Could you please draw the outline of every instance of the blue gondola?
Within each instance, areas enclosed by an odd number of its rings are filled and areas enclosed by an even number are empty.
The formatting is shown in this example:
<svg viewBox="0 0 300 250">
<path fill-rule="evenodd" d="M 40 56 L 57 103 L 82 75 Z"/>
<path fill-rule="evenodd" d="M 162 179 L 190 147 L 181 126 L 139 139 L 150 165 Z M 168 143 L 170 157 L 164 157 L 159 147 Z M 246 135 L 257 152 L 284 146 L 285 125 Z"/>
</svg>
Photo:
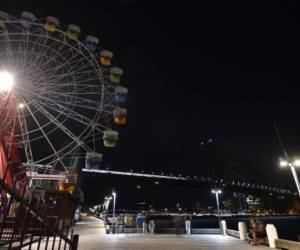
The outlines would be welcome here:
<svg viewBox="0 0 300 250">
<path fill-rule="evenodd" d="M 84 43 L 87 48 L 88 48 L 90 52 L 94 53 L 96 51 L 97 47 L 99 44 L 99 39 L 97 37 L 91 36 L 87 36 L 85 41 Z"/>
</svg>

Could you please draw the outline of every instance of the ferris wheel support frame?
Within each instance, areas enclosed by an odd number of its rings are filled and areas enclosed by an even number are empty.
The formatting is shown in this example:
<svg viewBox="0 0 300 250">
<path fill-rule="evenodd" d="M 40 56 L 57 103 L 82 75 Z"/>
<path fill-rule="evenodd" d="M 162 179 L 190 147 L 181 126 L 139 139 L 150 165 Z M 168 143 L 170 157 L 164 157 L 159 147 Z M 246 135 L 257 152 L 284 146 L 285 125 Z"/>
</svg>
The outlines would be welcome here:
<svg viewBox="0 0 300 250">
<path fill-rule="evenodd" d="M 18 149 L 15 143 L 12 135 L 7 135 L 5 130 L 2 128 L 0 128 L 0 178 L 5 181 L 5 182 L 8 186 L 13 187 L 14 183 L 14 178 L 10 163 L 11 162 L 19 167 L 21 167 L 20 172 L 25 169 L 22 168 L 21 158 L 19 154 Z M 6 194 L 7 193 L 3 192 L 1 194 L 1 198 L 6 198 Z M 7 145 L 10 149 L 10 156 L 8 156 L 8 154 L 7 149 L 6 151 Z"/>
</svg>

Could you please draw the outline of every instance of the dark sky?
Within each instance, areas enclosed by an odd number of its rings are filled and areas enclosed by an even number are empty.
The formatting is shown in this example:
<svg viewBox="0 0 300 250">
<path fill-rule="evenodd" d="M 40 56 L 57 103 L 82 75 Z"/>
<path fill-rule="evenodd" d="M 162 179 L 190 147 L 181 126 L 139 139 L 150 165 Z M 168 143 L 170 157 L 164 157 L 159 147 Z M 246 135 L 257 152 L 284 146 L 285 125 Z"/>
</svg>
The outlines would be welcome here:
<svg viewBox="0 0 300 250">
<path fill-rule="evenodd" d="M 74 23 L 80 25 L 84 33 L 99 35 L 102 47 L 112 50 L 115 54 L 115 64 L 121 66 L 125 71 L 123 84 L 129 88 L 129 97 L 127 106 L 129 114 L 129 123 L 121 129 L 120 146 L 113 150 L 98 148 L 105 153 L 105 164 L 116 169 L 124 169 L 150 170 L 181 173 L 212 174 L 211 170 L 218 172 L 218 168 L 226 168 L 226 164 L 219 161 L 204 159 L 201 153 L 201 142 L 212 137 L 215 147 L 234 157 L 273 182 L 293 187 L 290 172 L 278 168 L 277 161 L 282 152 L 272 124 L 276 120 L 287 149 L 292 154 L 300 154 L 299 145 L 300 105 L 299 101 L 300 15 L 300 10 L 295 1 L 146 1 L 129 0 L 109 1 L 87 1 L 4 1 L 1 5 L 2 10 L 17 16 L 22 10 L 30 11 L 41 17 L 52 15 L 57 16 L 65 24 Z"/>
</svg>

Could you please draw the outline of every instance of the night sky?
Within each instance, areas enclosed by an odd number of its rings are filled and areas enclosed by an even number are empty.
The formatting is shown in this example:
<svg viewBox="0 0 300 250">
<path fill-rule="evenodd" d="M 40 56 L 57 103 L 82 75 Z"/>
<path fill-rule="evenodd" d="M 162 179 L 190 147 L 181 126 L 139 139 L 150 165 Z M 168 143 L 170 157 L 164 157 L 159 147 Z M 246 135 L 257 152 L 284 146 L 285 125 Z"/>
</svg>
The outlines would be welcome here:
<svg viewBox="0 0 300 250">
<path fill-rule="evenodd" d="M 104 165 L 114 169 L 125 170 L 129 169 L 179 173 L 191 173 L 201 175 L 218 175 L 219 170 L 225 172 L 228 165 L 221 161 L 208 159 L 202 155 L 203 147 L 212 147 L 229 155 L 249 168 L 250 172 L 258 173 L 257 178 L 295 189 L 289 169 L 283 170 L 278 167 L 278 156 L 283 155 L 273 127 L 273 121 L 277 123 L 286 148 L 290 154 L 300 154 L 299 143 L 300 112 L 299 107 L 300 9 L 295 1 L 140 1 L 129 0 L 108 1 L 3 1 L 0 9 L 16 16 L 23 10 L 31 11 L 39 17 L 51 15 L 57 16 L 64 24 L 74 23 L 80 25 L 85 34 L 94 34 L 99 36 L 102 47 L 113 51 L 115 55 L 114 63 L 125 70 L 123 85 L 129 88 L 128 105 L 129 123 L 120 129 L 120 146 L 112 150 L 103 149 L 99 144 L 99 150 L 105 153 Z M 202 146 L 201 142 L 210 140 L 212 145 Z"/>
</svg>

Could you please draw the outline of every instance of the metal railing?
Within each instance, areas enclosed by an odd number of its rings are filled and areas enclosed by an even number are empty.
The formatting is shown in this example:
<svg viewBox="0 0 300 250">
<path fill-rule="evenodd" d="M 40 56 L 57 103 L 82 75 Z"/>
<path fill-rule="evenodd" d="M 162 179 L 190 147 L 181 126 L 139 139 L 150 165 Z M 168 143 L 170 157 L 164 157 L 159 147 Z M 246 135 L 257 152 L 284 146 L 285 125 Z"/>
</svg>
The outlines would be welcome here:
<svg viewBox="0 0 300 250">
<path fill-rule="evenodd" d="M 7 249 L 20 249 L 24 248 L 29 249 L 66 249 L 77 250 L 78 244 L 79 236 L 72 231 L 73 222 L 71 221 L 62 220 L 54 214 L 55 200 L 52 200 L 41 197 L 38 193 L 29 191 L 27 184 L 15 178 L 12 188 L 5 183 L 5 178 L 8 171 L 7 167 L 2 180 L 0 177 L 0 247 L 7 247 Z"/>
</svg>

